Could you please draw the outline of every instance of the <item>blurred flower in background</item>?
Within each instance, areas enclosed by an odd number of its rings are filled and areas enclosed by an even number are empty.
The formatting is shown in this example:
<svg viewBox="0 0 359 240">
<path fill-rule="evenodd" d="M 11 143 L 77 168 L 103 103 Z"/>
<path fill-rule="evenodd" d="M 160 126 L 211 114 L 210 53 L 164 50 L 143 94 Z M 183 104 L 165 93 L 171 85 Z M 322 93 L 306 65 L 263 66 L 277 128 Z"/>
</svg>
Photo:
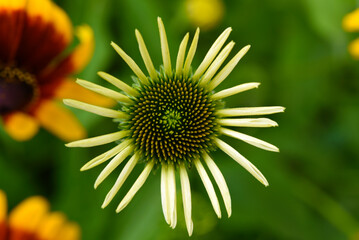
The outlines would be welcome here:
<svg viewBox="0 0 359 240">
<path fill-rule="evenodd" d="M 115 119 L 120 123 L 118 132 L 92 138 L 76 141 L 66 145 L 70 147 L 90 147 L 120 141 L 117 146 L 87 163 L 81 170 L 88 170 L 114 157 L 100 174 L 95 183 L 95 188 L 127 158 L 133 153 L 133 155 L 124 167 L 115 184 L 106 197 L 102 207 L 106 207 L 110 203 L 138 162 L 144 161 L 147 165 L 115 211 L 119 212 L 127 206 L 137 192 L 142 186 L 153 169 L 161 167 L 161 192 L 163 213 L 166 221 L 173 229 L 177 223 L 176 190 L 176 170 L 180 174 L 185 221 L 189 235 L 192 235 L 193 228 L 191 208 L 191 189 L 187 171 L 194 165 L 206 189 L 215 212 L 220 219 L 222 215 L 218 199 L 211 181 L 202 162 L 206 164 L 219 188 L 229 217 L 231 214 L 231 200 L 228 188 L 222 173 L 209 155 L 217 147 L 236 161 L 264 185 L 268 187 L 268 182 L 262 174 L 254 165 L 227 143 L 218 137 L 228 136 L 245 142 L 262 149 L 275 152 L 280 151 L 274 145 L 226 127 L 275 127 L 277 123 L 267 118 L 232 118 L 239 117 L 265 115 L 283 112 L 284 107 L 258 107 L 224 108 L 222 102 L 224 98 L 258 87 L 260 83 L 245 83 L 214 93 L 214 89 L 223 82 L 250 48 L 249 44 L 243 48 L 219 71 L 234 46 L 233 40 L 222 49 L 232 30 L 228 28 L 217 38 L 197 69 L 192 71 L 192 61 L 196 52 L 199 36 L 199 27 L 185 57 L 189 36 L 188 32 L 180 43 L 176 64 L 173 71 L 166 33 L 161 18 L 158 18 L 158 26 L 160 35 L 163 64 L 160 71 L 156 71 L 139 30 L 135 31 L 141 54 L 149 75 L 145 75 L 135 62 L 115 43 L 111 44 L 137 76 L 136 83 L 131 87 L 120 80 L 108 74 L 100 72 L 100 76 L 122 90 L 124 94 L 83 80 L 77 81 L 80 85 L 121 102 L 122 110 L 113 110 L 69 99 L 64 100 L 65 104 L 103 116 Z"/>
<path fill-rule="evenodd" d="M 68 75 L 78 72 L 85 66 L 92 56 L 94 45 L 93 33 L 91 27 L 84 25 L 75 29 L 75 33 L 79 40 L 79 44 L 69 52 L 67 49 L 72 41 L 74 32 L 70 20 L 64 11 L 51 1 L 47 0 L 16 0 L 12 1 L 0 1 L 0 115 L 8 134 L 18 141 L 27 140 L 34 137 L 40 125 L 60 138 L 67 141 L 81 138 L 85 136 L 85 131 L 76 118 L 65 108 L 58 104 L 55 100 L 67 97 L 88 101 L 93 101 L 100 105 L 109 106 L 114 102 L 110 100 L 79 87 L 70 79 Z"/>
<path fill-rule="evenodd" d="M 349 32 L 359 32 L 359 8 L 346 15 L 343 20 L 343 29 Z M 348 47 L 349 52 L 355 59 L 359 60 L 359 38 L 357 38 L 351 42 Z"/>
<path fill-rule="evenodd" d="M 224 4 L 222 0 L 185 0 L 185 10 L 188 18 L 191 24 L 196 27 L 198 26 L 203 30 L 209 30 L 216 27 L 221 21 L 224 15 L 225 9 Z"/>
<path fill-rule="evenodd" d="M 49 212 L 49 204 L 47 200 L 42 197 L 37 196 L 31 197 L 26 199 L 11 211 L 7 217 L 7 202 L 5 193 L 0 190 L 0 239 L 3 240 L 67 240 L 77 240 L 81 239 L 81 230 L 77 223 L 68 222 L 65 215 L 60 212 Z"/>
</svg>

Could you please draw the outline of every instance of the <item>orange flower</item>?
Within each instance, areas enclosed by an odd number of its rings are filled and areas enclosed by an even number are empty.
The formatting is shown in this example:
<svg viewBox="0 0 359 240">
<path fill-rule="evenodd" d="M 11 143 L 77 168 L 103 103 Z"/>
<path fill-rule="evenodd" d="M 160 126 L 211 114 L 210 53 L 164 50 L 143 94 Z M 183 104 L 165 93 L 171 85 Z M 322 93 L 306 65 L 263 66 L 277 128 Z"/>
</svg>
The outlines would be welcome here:
<svg viewBox="0 0 359 240">
<path fill-rule="evenodd" d="M 81 233 L 80 228 L 77 223 L 68 222 L 65 215 L 59 212 L 49 212 L 49 203 L 42 197 L 36 196 L 26 199 L 15 208 L 11 212 L 7 218 L 7 205 L 6 196 L 4 192 L 0 190 L 0 240 L 76 240 L 81 239 Z"/>
<path fill-rule="evenodd" d="M 113 105 L 113 101 L 83 89 L 76 84 L 68 76 L 81 70 L 91 58 L 94 46 L 94 39 L 92 30 L 89 26 L 83 25 L 73 30 L 71 22 L 65 12 L 50 0 L 0 0 L 0 115 L 8 134 L 18 141 L 28 140 L 37 133 L 39 126 L 42 126 L 65 141 L 75 140 L 84 137 L 85 131 L 78 121 L 69 110 L 58 104 L 55 100 L 71 97 L 91 103 L 95 102 L 105 106 Z M 69 53 L 63 54 L 72 41 L 74 32 L 80 43 Z"/>
</svg>

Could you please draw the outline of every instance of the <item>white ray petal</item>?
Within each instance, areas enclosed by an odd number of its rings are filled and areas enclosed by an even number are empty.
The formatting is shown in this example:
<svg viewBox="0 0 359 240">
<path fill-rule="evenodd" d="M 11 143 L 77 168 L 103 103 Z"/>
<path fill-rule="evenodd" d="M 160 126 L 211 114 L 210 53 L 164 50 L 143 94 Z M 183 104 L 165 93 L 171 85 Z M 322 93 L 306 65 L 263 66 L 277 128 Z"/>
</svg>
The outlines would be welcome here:
<svg viewBox="0 0 359 240">
<path fill-rule="evenodd" d="M 248 107 L 232 108 L 222 109 L 217 111 L 218 115 L 228 117 L 241 116 L 266 115 L 284 112 L 285 108 L 280 106 L 272 106 L 268 107 Z"/>
<path fill-rule="evenodd" d="M 213 44 L 207 53 L 204 59 L 197 69 L 193 76 L 193 79 L 199 79 L 201 75 L 202 75 L 218 53 L 229 36 L 230 32 L 231 34 L 232 29 L 233 28 L 229 27 L 221 34 Z"/>
<path fill-rule="evenodd" d="M 154 162 L 152 161 L 148 163 L 147 164 L 145 168 L 140 175 L 131 188 L 120 203 L 116 210 L 117 214 L 118 213 L 126 207 L 132 199 L 137 192 L 142 186 L 146 180 L 154 165 Z"/>
<path fill-rule="evenodd" d="M 116 43 L 112 42 L 111 41 L 111 45 L 115 50 L 122 58 L 132 70 L 139 79 L 143 84 L 148 84 L 148 79 L 132 58 L 127 55 Z"/>
<path fill-rule="evenodd" d="M 155 80 L 156 78 L 157 80 L 157 73 L 155 69 L 149 54 L 144 41 L 140 33 L 136 28 L 135 33 L 136 37 L 139 47 L 140 52 L 143 59 L 148 72 L 151 78 Z"/>
<path fill-rule="evenodd" d="M 247 53 L 250 47 L 250 45 L 247 45 L 238 52 L 226 65 L 215 77 L 210 83 L 208 86 L 209 89 L 212 90 L 216 87 L 231 73 L 234 68 L 238 63 L 243 56 Z"/>
<path fill-rule="evenodd" d="M 241 154 L 228 144 L 221 140 L 217 138 L 216 140 L 215 138 L 215 142 L 219 148 L 237 162 L 243 167 L 250 173 L 259 181 L 266 186 L 269 186 L 268 182 L 261 172 L 249 161 L 244 157 Z"/>
<path fill-rule="evenodd" d="M 186 169 L 184 165 L 180 165 L 180 174 L 181 186 L 183 203 L 184 213 L 186 225 L 189 236 L 191 236 L 193 232 L 193 224 L 191 212 L 192 212 L 191 193 L 189 178 Z"/>
<path fill-rule="evenodd" d="M 199 36 L 200 30 L 201 29 L 197 28 L 195 34 L 188 52 L 187 59 L 186 57 L 185 63 L 183 69 L 183 74 L 184 76 L 188 76 L 192 61 L 196 52 L 197 47 L 198 43 Z"/>
<path fill-rule="evenodd" d="M 219 119 L 218 122 L 220 125 L 225 126 L 244 127 L 275 127 L 279 125 L 274 121 L 270 119 L 266 118 L 243 118 L 241 119 Z"/>
<path fill-rule="evenodd" d="M 224 178 L 223 175 L 218 167 L 212 159 L 207 153 L 204 153 L 203 155 L 204 161 L 205 161 L 213 176 L 219 188 L 224 201 L 228 216 L 229 217 L 230 217 L 232 212 L 231 203 L 231 199 L 228 187 Z"/>
<path fill-rule="evenodd" d="M 231 42 L 227 44 L 227 45 L 219 54 L 209 67 L 203 76 L 200 80 L 201 82 L 200 81 L 201 86 L 205 86 L 212 78 L 228 56 L 235 44 L 232 40 Z"/>
<path fill-rule="evenodd" d="M 225 135 L 241 140 L 247 143 L 257 147 L 268 151 L 279 152 L 279 149 L 275 146 L 269 143 L 251 136 L 238 132 L 234 131 L 230 129 L 222 128 L 220 128 L 220 132 Z"/>
<path fill-rule="evenodd" d="M 167 76 L 171 76 L 172 75 L 172 71 L 170 55 L 167 38 L 165 29 L 161 18 L 159 16 L 157 19 L 160 36 L 161 44 L 161 49 L 164 67 L 165 72 Z"/>
<path fill-rule="evenodd" d="M 124 103 L 133 103 L 133 102 L 129 97 L 125 95 L 115 91 L 101 86 L 97 84 L 92 83 L 84 80 L 78 79 L 75 82 L 82 86 L 92 91 L 102 95 Z"/>
<path fill-rule="evenodd" d="M 208 194 L 213 207 L 216 214 L 217 214 L 218 218 L 221 218 L 221 212 L 219 203 L 214 188 L 210 179 L 199 159 L 193 161 L 197 170 L 204 185 Z"/>
<path fill-rule="evenodd" d="M 101 172 L 95 182 L 94 187 L 96 189 L 110 173 L 122 163 L 133 151 L 134 147 L 133 145 L 129 145 L 115 156 L 107 165 Z"/>
<path fill-rule="evenodd" d="M 129 95 L 135 97 L 139 95 L 139 92 L 119 79 L 107 73 L 101 71 L 97 74 L 102 78 L 110 83 L 123 91 Z"/>
<path fill-rule="evenodd" d="M 83 171 L 88 170 L 94 167 L 99 165 L 104 162 L 108 160 L 117 154 L 130 144 L 131 144 L 132 141 L 130 140 L 126 140 L 124 141 L 115 147 L 96 157 L 91 160 L 84 165 L 80 170 Z"/>
<path fill-rule="evenodd" d="M 167 224 L 171 225 L 170 208 L 169 202 L 168 183 L 168 173 L 167 168 L 168 170 L 167 164 L 162 164 L 161 171 L 161 199 L 163 212 L 165 220 L 166 220 Z"/>
<path fill-rule="evenodd" d="M 187 33 L 183 39 L 180 44 L 178 53 L 176 63 L 176 75 L 179 76 L 181 75 L 183 70 L 183 66 L 184 62 L 186 49 L 189 37 L 189 33 Z"/>
<path fill-rule="evenodd" d="M 116 110 L 105 108 L 86 103 L 71 99 L 64 99 L 63 101 L 66 105 L 79 109 L 96 114 L 102 116 L 112 118 L 123 119 L 128 117 L 128 115 L 126 113 Z"/>
<path fill-rule="evenodd" d="M 246 83 L 238 85 L 234 87 L 223 90 L 212 95 L 212 99 L 216 100 L 218 99 L 222 99 L 239 93 L 242 92 L 256 88 L 260 85 L 260 83 L 254 82 L 250 83 Z"/>
<path fill-rule="evenodd" d="M 171 164 L 168 165 L 167 174 L 168 174 L 167 177 L 168 182 L 167 184 L 169 196 L 169 202 L 170 214 L 171 224 L 171 228 L 175 228 L 177 221 L 177 213 L 176 204 L 177 206 L 176 199 L 176 188 L 175 171 L 174 166 Z"/>
<path fill-rule="evenodd" d="M 67 144 L 64 144 L 68 147 L 91 147 L 95 146 L 102 145 L 119 140 L 126 136 L 130 133 L 130 131 L 124 130 L 123 131 L 119 131 L 117 132 L 104 135 L 85 139 L 71 142 Z"/>
<path fill-rule="evenodd" d="M 126 164 L 122 171 L 121 172 L 114 185 L 106 196 L 106 197 L 101 207 L 104 208 L 109 204 L 120 189 L 133 169 L 137 163 L 139 159 L 139 154 L 137 153 L 135 153 Z"/>
</svg>

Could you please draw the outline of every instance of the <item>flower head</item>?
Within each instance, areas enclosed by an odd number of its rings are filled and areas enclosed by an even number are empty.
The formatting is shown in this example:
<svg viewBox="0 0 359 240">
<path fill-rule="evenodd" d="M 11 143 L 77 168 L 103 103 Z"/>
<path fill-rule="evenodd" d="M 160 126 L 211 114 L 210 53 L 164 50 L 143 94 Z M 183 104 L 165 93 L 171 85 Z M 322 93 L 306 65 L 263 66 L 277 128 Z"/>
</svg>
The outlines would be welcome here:
<svg viewBox="0 0 359 240">
<path fill-rule="evenodd" d="M 343 25 L 344 30 L 346 30 L 348 32 L 359 32 L 359 9 L 357 9 L 352 12 L 346 15 L 343 19 L 342 25 Z M 359 59 L 359 38 L 358 38 L 354 40 L 349 44 L 348 49 L 349 53 L 356 59 Z"/>
<path fill-rule="evenodd" d="M 5 240 L 15 239 L 30 240 L 77 240 L 81 238 L 81 231 L 79 226 L 75 223 L 67 221 L 66 216 L 60 212 L 49 212 L 49 203 L 42 197 L 37 196 L 31 197 L 25 200 L 12 210 L 7 217 L 7 205 L 6 196 L 4 192 L 0 190 L 0 239 Z"/>
<path fill-rule="evenodd" d="M 85 131 L 73 115 L 65 108 L 57 104 L 54 100 L 69 97 L 81 100 L 91 99 L 92 101 L 109 107 L 113 101 L 81 88 L 71 80 L 68 76 L 81 70 L 86 64 L 92 55 L 94 43 L 93 33 L 90 27 L 85 25 L 74 30 L 81 43 L 65 56 L 63 53 L 72 41 L 73 33 L 72 25 L 66 13 L 50 0 L 15 0 L 0 2 L 0 53 L 0 117 L 3 121 L 7 132 L 16 140 L 26 140 L 34 136 L 40 125 L 66 141 L 79 139 L 85 137 Z"/>
<path fill-rule="evenodd" d="M 262 183 L 267 186 L 268 182 L 256 167 L 243 156 L 227 143 L 220 139 L 220 135 L 226 135 L 246 142 L 263 149 L 271 151 L 279 151 L 276 147 L 266 142 L 233 130 L 226 127 L 272 127 L 278 125 L 273 121 L 266 118 L 231 118 L 242 116 L 251 116 L 271 114 L 284 111 L 284 107 L 273 107 L 223 108 L 222 99 L 241 92 L 258 87 L 259 83 L 247 83 L 217 92 L 213 91 L 231 72 L 248 50 L 249 46 L 243 48 L 219 71 L 218 71 L 234 46 L 234 42 L 230 42 L 222 49 L 232 29 L 228 27 L 216 40 L 199 66 L 192 74 L 191 65 L 196 50 L 199 37 L 199 28 L 196 32 L 186 57 L 186 49 L 190 34 L 186 34 L 179 47 L 175 68 L 173 71 L 166 34 L 162 20 L 158 17 L 158 23 L 161 42 L 163 65 L 160 71 L 156 71 L 139 30 L 135 31 L 140 51 L 149 75 L 147 77 L 133 60 L 115 43 L 110 43 L 137 76 L 137 82 L 131 87 L 120 80 L 104 72 L 98 72 L 101 77 L 119 88 L 123 92 L 117 92 L 83 80 L 76 81 L 81 85 L 96 92 L 100 92 L 119 101 L 122 107 L 118 110 L 103 108 L 68 99 L 64 100 L 65 104 L 119 121 L 119 131 L 105 135 L 77 141 L 67 144 L 70 147 L 90 147 L 117 141 L 118 145 L 88 162 L 81 170 L 87 170 L 113 158 L 100 174 L 95 183 L 95 188 L 116 168 L 127 158 L 130 158 L 124 167 L 113 187 L 106 197 L 102 207 L 106 207 L 117 193 L 137 163 L 144 162 L 145 168 L 117 208 L 117 213 L 125 208 L 144 183 L 152 170 L 157 167 L 161 167 L 161 192 L 163 213 L 166 221 L 173 229 L 177 222 L 176 197 L 176 185 L 175 174 L 179 172 L 183 199 L 184 213 L 188 233 L 192 235 L 193 227 L 191 216 L 191 197 L 190 184 L 187 171 L 194 167 L 197 171 L 203 182 L 217 216 L 221 218 L 221 212 L 219 204 L 214 188 L 204 167 L 203 162 L 207 165 L 217 184 L 223 197 L 228 216 L 231 216 L 231 201 L 228 188 L 221 172 L 209 154 L 218 147 L 240 164 Z"/>
</svg>

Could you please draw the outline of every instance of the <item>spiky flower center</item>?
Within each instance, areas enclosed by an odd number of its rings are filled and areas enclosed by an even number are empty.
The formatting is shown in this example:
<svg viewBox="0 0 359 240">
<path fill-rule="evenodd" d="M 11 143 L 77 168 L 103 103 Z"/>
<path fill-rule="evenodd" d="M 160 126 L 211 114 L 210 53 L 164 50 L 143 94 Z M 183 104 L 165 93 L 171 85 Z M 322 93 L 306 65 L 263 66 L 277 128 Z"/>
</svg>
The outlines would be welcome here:
<svg viewBox="0 0 359 240">
<path fill-rule="evenodd" d="M 137 148 L 147 160 L 163 161 L 176 163 L 181 162 L 191 162 L 194 158 L 198 156 L 201 150 L 211 147 L 213 138 L 216 132 L 216 125 L 214 113 L 215 105 L 204 88 L 200 87 L 190 79 L 174 77 L 169 79 L 162 78 L 149 84 L 141 87 L 140 94 L 135 103 L 130 109 L 130 129 Z"/>
<path fill-rule="evenodd" d="M 33 100 L 37 97 L 38 93 L 38 88 L 35 77 L 29 73 L 19 69 L 19 68 L 7 66 L 3 67 L 0 64 L 0 114 L 5 114 L 17 110 L 21 110 L 25 108 L 30 105 Z"/>
</svg>

